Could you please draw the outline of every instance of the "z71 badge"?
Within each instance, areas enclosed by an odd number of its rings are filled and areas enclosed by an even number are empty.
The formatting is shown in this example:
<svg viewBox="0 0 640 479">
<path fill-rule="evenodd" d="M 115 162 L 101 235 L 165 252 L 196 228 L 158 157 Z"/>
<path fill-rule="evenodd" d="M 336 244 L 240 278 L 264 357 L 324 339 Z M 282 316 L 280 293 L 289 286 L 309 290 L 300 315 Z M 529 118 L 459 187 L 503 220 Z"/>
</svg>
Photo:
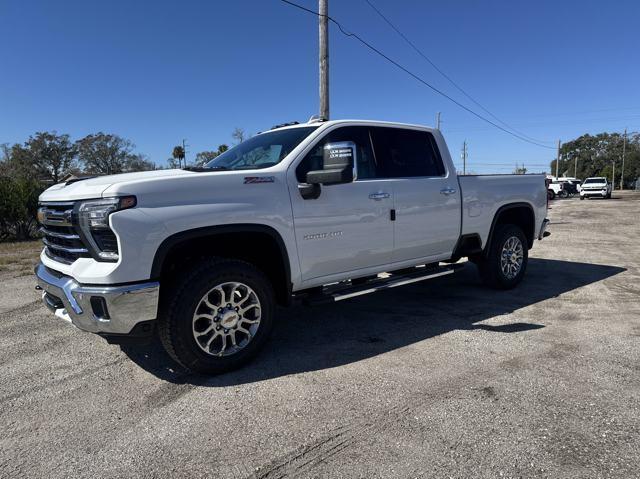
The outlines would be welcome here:
<svg viewBox="0 0 640 479">
<path fill-rule="evenodd" d="M 245 177 L 244 180 L 244 184 L 248 184 L 267 183 L 272 183 L 276 180 L 274 176 L 263 176 L 261 177 Z"/>
</svg>

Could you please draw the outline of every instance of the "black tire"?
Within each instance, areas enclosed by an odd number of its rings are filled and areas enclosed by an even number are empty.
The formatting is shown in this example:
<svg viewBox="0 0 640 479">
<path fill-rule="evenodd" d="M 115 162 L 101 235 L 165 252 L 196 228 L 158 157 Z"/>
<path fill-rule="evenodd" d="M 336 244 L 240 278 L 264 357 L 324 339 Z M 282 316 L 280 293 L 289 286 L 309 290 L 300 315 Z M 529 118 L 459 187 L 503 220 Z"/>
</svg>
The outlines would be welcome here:
<svg viewBox="0 0 640 479">
<path fill-rule="evenodd" d="M 548 190 L 548 199 L 550 200 L 554 200 L 556 195 L 555 196 L 555 192 L 552 190 Z"/>
<path fill-rule="evenodd" d="M 497 227 L 486 255 L 481 260 L 476 263 L 483 283 L 493 288 L 500 289 L 511 289 L 518 285 L 521 281 L 525 273 L 528 261 L 528 242 L 521 228 L 515 225 L 509 224 L 505 224 Z M 510 278 L 503 272 L 501 265 L 501 256 L 502 250 L 507 240 L 515 236 L 520 242 L 522 246 L 522 263 L 518 272 L 514 277 Z"/>
<path fill-rule="evenodd" d="M 563 198 L 567 198 L 569 195 L 569 194 L 566 190 L 561 190 L 559 194 L 559 197 L 565 199 Z"/>
<path fill-rule="evenodd" d="M 585 198 L 582 194 L 580 197 L 580 200 L 584 200 Z"/>
<path fill-rule="evenodd" d="M 159 316 L 158 330 L 161 342 L 171 357 L 182 366 L 192 371 L 205 374 L 218 374 L 236 369 L 244 365 L 256 356 L 267 339 L 273 326 L 273 316 L 275 305 L 273 288 L 265 274 L 250 264 L 243 261 L 213 258 L 182 273 L 174 282 L 174 287 L 162 301 Z M 250 287 L 259 299 L 261 312 L 259 325 L 254 335 L 244 348 L 228 356 L 214 356 L 205 352 L 197 343 L 193 333 L 193 316 L 202 298 L 216 286 L 228 282 L 240 282 Z"/>
</svg>

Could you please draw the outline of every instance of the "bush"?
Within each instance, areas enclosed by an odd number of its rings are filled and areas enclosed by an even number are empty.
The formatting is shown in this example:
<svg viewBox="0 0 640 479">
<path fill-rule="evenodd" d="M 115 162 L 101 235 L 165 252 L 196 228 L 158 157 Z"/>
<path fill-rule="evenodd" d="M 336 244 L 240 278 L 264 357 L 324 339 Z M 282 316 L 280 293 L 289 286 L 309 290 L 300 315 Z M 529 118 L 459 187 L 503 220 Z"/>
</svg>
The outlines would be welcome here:
<svg viewBox="0 0 640 479">
<path fill-rule="evenodd" d="M 13 240 L 23 240 L 32 238 L 37 235 L 38 225 L 36 217 L 37 213 L 38 197 L 43 189 L 39 182 L 25 178 L 12 178 L 4 176 L 0 178 L 0 241 Z"/>
</svg>

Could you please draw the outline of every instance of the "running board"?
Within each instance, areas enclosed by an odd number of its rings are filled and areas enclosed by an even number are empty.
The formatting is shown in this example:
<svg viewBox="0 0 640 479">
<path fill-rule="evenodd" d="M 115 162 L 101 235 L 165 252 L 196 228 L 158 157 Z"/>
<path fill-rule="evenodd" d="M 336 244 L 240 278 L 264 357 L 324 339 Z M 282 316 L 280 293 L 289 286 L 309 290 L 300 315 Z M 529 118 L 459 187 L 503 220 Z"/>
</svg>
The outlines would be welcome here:
<svg viewBox="0 0 640 479">
<path fill-rule="evenodd" d="M 339 285 L 324 287 L 322 293 L 311 294 L 303 298 L 304 302 L 309 305 L 316 305 L 341 301 L 368 294 L 380 291 L 436 278 L 452 274 L 464 266 L 461 264 L 454 264 L 441 267 L 425 269 L 416 268 L 416 272 L 405 275 L 391 275 L 387 278 L 379 278 L 368 282 L 361 286 Z"/>
</svg>

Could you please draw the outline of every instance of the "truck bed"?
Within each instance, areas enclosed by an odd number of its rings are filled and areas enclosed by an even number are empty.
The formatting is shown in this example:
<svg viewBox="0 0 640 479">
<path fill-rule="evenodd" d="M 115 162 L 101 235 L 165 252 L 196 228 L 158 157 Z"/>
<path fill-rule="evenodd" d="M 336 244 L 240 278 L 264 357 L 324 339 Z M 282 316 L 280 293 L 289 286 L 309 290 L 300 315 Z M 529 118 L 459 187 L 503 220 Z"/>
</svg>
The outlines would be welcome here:
<svg viewBox="0 0 640 479">
<path fill-rule="evenodd" d="M 546 215 L 547 202 L 545 180 L 545 175 L 512 175 L 497 174 L 493 175 L 459 175 L 458 179 L 461 191 L 462 207 L 462 234 L 479 233 L 484 248 L 495 213 L 504 205 L 521 202 L 526 203 L 533 202 L 536 228 L 540 227 Z"/>
</svg>

